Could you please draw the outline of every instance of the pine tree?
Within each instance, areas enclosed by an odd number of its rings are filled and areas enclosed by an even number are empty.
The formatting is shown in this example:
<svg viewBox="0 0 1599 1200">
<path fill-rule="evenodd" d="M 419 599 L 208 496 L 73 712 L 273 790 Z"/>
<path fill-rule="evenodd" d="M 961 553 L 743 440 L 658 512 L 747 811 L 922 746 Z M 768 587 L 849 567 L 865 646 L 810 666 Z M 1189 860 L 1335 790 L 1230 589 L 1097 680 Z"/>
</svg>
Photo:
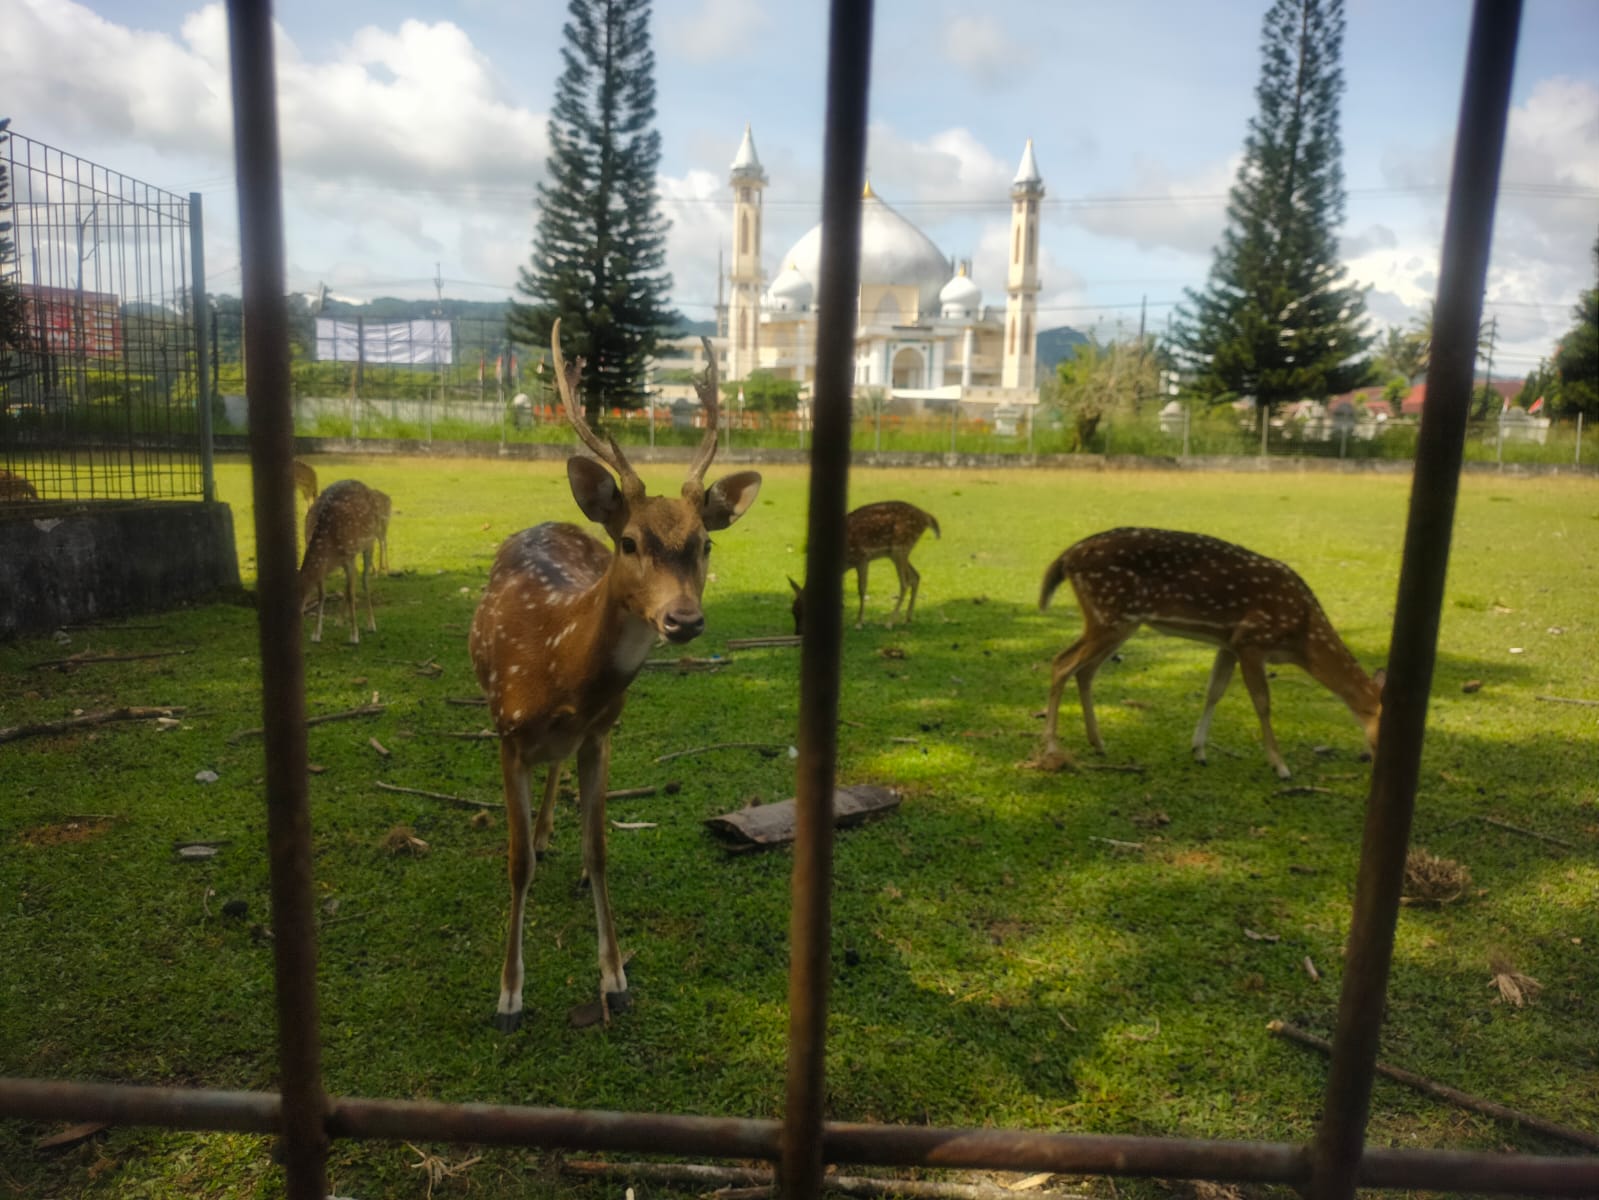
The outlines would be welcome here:
<svg viewBox="0 0 1599 1200">
<path fill-rule="evenodd" d="M 27 371 L 25 355 L 31 344 L 27 325 L 26 308 L 17 279 L 17 260 L 15 243 L 11 234 L 12 224 L 7 215 L 11 209 L 7 156 L 0 150 L 0 382 L 21 378 Z M 0 122 L 0 148 L 9 139 L 6 131 L 11 118 L 2 118 Z"/>
<path fill-rule="evenodd" d="M 1349 282 L 1337 256 L 1336 228 L 1343 222 L 1345 200 L 1339 130 L 1339 99 L 1343 86 L 1340 58 L 1344 23 L 1342 0 L 1276 0 L 1265 17 L 1262 39 L 1263 67 L 1256 93 L 1259 109 L 1249 126 L 1243 163 L 1229 197 L 1228 220 L 1203 294 L 1189 290 L 1174 333 L 1174 349 L 1196 395 L 1218 401 L 1254 396 L 1262 421 L 1282 403 L 1337 394 L 1358 385 L 1368 366 L 1360 359 L 1367 346 L 1363 289 Z"/>
<path fill-rule="evenodd" d="M 649 33 L 650 0 L 569 0 L 563 51 L 564 63 L 548 128 L 551 151 L 547 180 L 538 187 L 539 217 L 530 264 L 521 270 L 517 291 L 531 302 L 511 304 L 510 337 L 538 347 L 548 346 L 553 320 L 561 319 L 563 350 L 568 357 L 584 356 L 583 400 L 590 409 L 639 406 L 644 400 L 646 363 L 663 329 L 676 319 L 665 303 L 673 282 L 664 270 L 667 221 L 659 214 L 656 181 L 661 139 L 654 128 L 655 68 Z"/>
</svg>

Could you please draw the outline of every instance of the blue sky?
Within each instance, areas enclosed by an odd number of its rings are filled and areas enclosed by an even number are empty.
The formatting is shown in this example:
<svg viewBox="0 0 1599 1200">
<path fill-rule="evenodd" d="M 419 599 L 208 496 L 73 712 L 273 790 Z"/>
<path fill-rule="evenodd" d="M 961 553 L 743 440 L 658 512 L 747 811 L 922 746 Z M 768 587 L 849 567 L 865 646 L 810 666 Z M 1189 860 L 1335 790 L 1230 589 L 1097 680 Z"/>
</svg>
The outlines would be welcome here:
<svg viewBox="0 0 1599 1200">
<path fill-rule="evenodd" d="M 1189 5 L 1141 0 L 1111 5 L 1052 0 L 983 5 L 888 0 L 877 7 L 869 168 L 875 189 L 952 256 L 970 257 L 986 298 L 1001 299 L 1008 184 L 1029 136 L 1048 190 L 1042 244 L 1041 324 L 1114 331 L 1135 326 L 1141 301 L 1158 329 L 1186 287 L 1203 285 L 1254 98 L 1264 0 Z M 277 6 L 290 285 L 308 291 L 321 281 L 343 296 L 430 295 L 436 263 L 450 295 L 487 300 L 507 295 L 528 252 L 565 5 L 485 0 L 455 4 L 285 1 Z M 238 261 L 222 7 L 174 0 L 0 0 L 0 109 L 17 131 L 178 192 L 204 192 L 212 291 L 238 290 Z M 748 121 L 769 176 L 765 269 L 776 276 L 784 251 L 818 220 L 826 5 L 727 0 L 658 0 L 654 9 L 663 204 L 674 223 L 669 255 L 679 309 L 707 318 L 731 220 L 726 170 Z M 1408 321 L 1432 296 L 1470 6 L 1463 2 L 1348 0 L 1343 128 L 1348 205 L 1341 237 L 1350 273 L 1368 285 L 1374 324 Z M 1527 0 L 1487 307 L 1499 318 L 1503 372 L 1525 371 L 1560 337 L 1579 289 L 1594 284 L 1590 250 L 1599 227 L 1599 4 L 1592 0 Z"/>
</svg>

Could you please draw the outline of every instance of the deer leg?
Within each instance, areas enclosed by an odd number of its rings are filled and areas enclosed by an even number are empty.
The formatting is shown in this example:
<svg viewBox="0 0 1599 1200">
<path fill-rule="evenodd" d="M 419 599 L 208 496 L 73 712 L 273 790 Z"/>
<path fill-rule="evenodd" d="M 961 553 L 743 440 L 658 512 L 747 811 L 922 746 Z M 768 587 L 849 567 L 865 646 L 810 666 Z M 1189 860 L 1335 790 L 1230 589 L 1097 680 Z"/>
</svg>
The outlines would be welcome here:
<svg viewBox="0 0 1599 1200">
<path fill-rule="evenodd" d="M 628 1003 L 628 985 L 616 937 L 606 881 L 606 818 L 605 795 L 608 773 L 610 742 L 608 732 L 587 738 L 578 750 L 578 772 L 583 831 L 584 866 L 594 899 L 597 926 L 602 1014 L 625 1009 Z"/>
<path fill-rule="evenodd" d="M 345 596 L 350 632 L 349 640 L 351 644 L 359 644 L 359 628 L 356 615 L 354 593 L 355 559 L 353 555 L 345 562 L 344 568 L 345 576 Z"/>
<path fill-rule="evenodd" d="M 376 628 L 370 592 L 369 576 L 372 568 L 373 552 L 372 546 L 370 544 L 363 548 L 362 586 L 368 612 L 368 627 L 370 632 L 375 632 Z"/>
<path fill-rule="evenodd" d="M 1213 665 L 1208 685 L 1202 713 L 1192 739 L 1191 747 L 1194 759 L 1203 765 L 1207 762 L 1206 743 L 1213 712 L 1229 685 L 1237 659 L 1231 650 L 1224 647 L 1218 649 Z"/>
<path fill-rule="evenodd" d="M 511 901 L 508 933 L 495 1025 L 501 1032 L 510 1033 L 520 1026 L 523 1013 L 523 933 L 527 892 L 534 873 L 535 857 L 532 851 L 531 836 L 529 767 L 523 763 L 513 742 L 501 739 L 500 750 L 509 843 L 508 866 Z M 557 763 L 550 768 L 552 777 L 559 772 Z"/>
<path fill-rule="evenodd" d="M 536 857 L 542 859 L 547 852 L 553 829 L 555 808 L 561 775 L 561 763 L 557 761 L 551 765 L 546 778 L 544 795 L 533 830 L 533 846 Z"/>
<path fill-rule="evenodd" d="M 863 628 L 864 607 L 867 599 L 868 563 L 863 561 L 857 568 L 857 574 L 859 601 L 858 613 L 855 628 L 859 629 Z"/>
<path fill-rule="evenodd" d="M 903 564 L 903 573 L 909 582 L 909 602 L 907 607 L 905 620 L 908 625 L 912 621 L 915 603 L 919 586 L 920 575 L 907 558 Z"/>
<path fill-rule="evenodd" d="M 1082 661 L 1075 675 L 1088 742 L 1099 754 L 1104 754 L 1105 750 L 1092 698 L 1092 684 L 1101 665 L 1115 653 L 1137 627 L 1133 626 L 1112 631 L 1108 641 L 1105 635 L 1098 636 L 1084 653 Z"/>
<path fill-rule="evenodd" d="M 1242 678 L 1251 696 L 1260 721 L 1265 752 L 1269 763 L 1280 778 L 1287 779 L 1291 773 L 1278 748 L 1270 722 L 1270 702 L 1269 687 L 1262 657 L 1256 653 L 1240 651 L 1237 655 Z"/>
<path fill-rule="evenodd" d="M 317 598 L 316 602 L 317 612 L 316 624 L 310 639 L 313 643 L 320 643 L 321 639 L 325 598 L 324 580 L 320 577 L 317 582 Z"/>
<path fill-rule="evenodd" d="M 1066 683 L 1075 677 L 1078 681 L 1078 687 L 1088 741 L 1103 754 L 1103 745 L 1093 707 L 1091 690 L 1093 677 L 1099 667 L 1132 633 L 1134 629 L 1117 627 L 1109 630 L 1089 631 L 1056 656 L 1053 664 L 1045 731 L 1045 756 L 1056 755 L 1069 758 L 1058 741 L 1057 730 L 1059 705 Z"/>
</svg>

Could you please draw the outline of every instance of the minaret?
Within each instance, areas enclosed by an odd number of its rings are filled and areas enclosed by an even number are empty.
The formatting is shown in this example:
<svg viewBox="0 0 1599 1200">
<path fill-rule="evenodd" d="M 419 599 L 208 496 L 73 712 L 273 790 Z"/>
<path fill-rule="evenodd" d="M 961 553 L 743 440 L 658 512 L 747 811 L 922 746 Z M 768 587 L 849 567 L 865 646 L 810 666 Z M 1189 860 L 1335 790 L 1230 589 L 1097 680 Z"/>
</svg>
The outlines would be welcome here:
<svg viewBox="0 0 1599 1200">
<path fill-rule="evenodd" d="M 1041 200 L 1046 193 L 1034 159 L 1033 142 L 1029 138 L 1011 188 L 1012 210 L 1010 259 L 1007 280 L 1007 297 L 1001 384 L 1006 388 L 1030 390 L 1036 386 L 1036 305 L 1040 285 L 1038 275 L 1038 236 Z"/>
<path fill-rule="evenodd" d="M 760 297 L 763 280 L 761 267 L 762 193 L 768 179 L 756 155 L 750 128 L 747 123 L 743 138 L 730 170 L 730 182 L 734 195 L 732 266 L 729 275 L 731 290 L 729 310 L 727 379 L 743 380 L 758 366 Z"/>
</svg>

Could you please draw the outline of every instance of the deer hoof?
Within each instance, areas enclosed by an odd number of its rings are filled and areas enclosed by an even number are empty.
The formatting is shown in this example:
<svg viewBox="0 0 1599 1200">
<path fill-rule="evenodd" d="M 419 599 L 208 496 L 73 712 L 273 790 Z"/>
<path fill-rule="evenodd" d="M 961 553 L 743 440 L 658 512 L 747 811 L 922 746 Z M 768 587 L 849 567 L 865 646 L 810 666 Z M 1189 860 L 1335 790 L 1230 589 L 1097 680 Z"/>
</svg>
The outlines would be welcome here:
<svg viewBox="0 0 1599 1200">
<path fill-rule="evenodd" d="M 631 989 L 619 992 L 604 992 L 605 1005 L 610 1014 L 615 1015 L 626 1011 L 632 1006 L 632 994 Z"/>
<path fill-rule="evenodd" d="M 1033 769 L 1051 772 L 1066 770 L 1077 771 L 1078 767 L 1074 759 L 1064 751 L 1059 749 L 1045 749 L 1028 761 L 1024 765 Z"/>
<path fill-rule="evenodd" d="M 503 1034 L 509 1034 L 518 1030 L 522 1023 L 523 1017 L 523 1011 L 519 1010 L 511 1013 L 496 1012 L 494 1019 L 494 1024 L 496 1029 Z"/>
</svg>

